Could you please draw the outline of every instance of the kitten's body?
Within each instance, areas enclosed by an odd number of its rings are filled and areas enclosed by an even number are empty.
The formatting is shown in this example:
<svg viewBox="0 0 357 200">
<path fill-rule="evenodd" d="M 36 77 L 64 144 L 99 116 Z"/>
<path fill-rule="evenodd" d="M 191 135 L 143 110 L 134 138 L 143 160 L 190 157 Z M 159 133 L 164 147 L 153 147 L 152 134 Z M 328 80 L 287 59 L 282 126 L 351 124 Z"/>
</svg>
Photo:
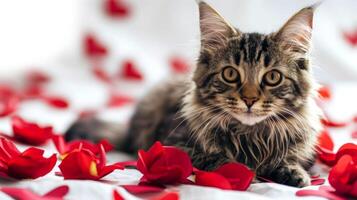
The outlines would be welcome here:
<svg viewBox="0 0 357 200">
<path fill-rule="evenodd" d="M 242 33 L 236 29 L 232 29 L 223 21 L 215 22 L 216 30 L 221 31 L 218 38 L 211 38 L 212 32 L 206 33 L 204 29 L 212 25 L 210 20 L 219 20 L 220 16 L 205 3 L 200 3 L 201 29 L 203 33 L 201 54 L 196 69 L 192 78 L 174 80 L 163 84 L 153 90 L 139 103 L 130 123 L 126 139 L 121 139 L 118 146 L 128 152 L 134 153 L 139 149 L 148 149 L 157 139 L 166 145 L 172 145 L 180 147 L 189 153 L 195 167 L 207 170 L 212 170 L 224 163 L 237 161 L 245 164 L 256 171 L 257 175 L 272 179 L 277 182 L 295 186 L 302 186 L 309 185 L 310 179 L 305 169 L 309 168 L 314 158 L 314 147 L 317 133 L 320 129 L 319 118 L 319 113 L 314 101 L 313 85 L 309 70 L 305 49 L 294 46 L 284 49 L 290 44 L 284 43 L 283 37 L 286 31 L 265 35 L 253 33 Z M 68 138 L 72 139 L 87 133 L 98 131 L 115 132 L 113 125 L 109 131 L 107 126 L 93 126 L 92 120 L 84 120 L 73 125 L 67 134 Z M 284 80 L 276 86 L 272 87 L 263 84 L 259 74 L 269 70 L 271 68 L 280 70 Z M 233 84 L 225 82 L 220 75 L 227 65 L 235 69 L 242 80 Z M 308 15 L 312 8 L 307 8 L 301 16 Z M 247 102 L 254 98 L 254 103 Z M 201 20 L 209 20 L 206 24 Z M 213 15 L 213 19 L 206 19 Z M 276 75 L 268 78 L 274 79 Z M 228 75 L 233 76 L 231 71 Z"/>
</svg>

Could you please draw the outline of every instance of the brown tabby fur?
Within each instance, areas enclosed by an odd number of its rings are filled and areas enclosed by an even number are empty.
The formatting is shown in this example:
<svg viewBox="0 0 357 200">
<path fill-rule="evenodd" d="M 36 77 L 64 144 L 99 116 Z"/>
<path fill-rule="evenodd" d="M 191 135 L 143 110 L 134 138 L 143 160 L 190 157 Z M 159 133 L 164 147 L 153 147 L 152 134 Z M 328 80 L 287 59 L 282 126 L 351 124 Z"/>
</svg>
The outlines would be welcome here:
<svg viewBox="0 0 357 200">
<path fill-rule="evenodd" d="M 228 24 L 217 12 L 204 2 L 200 2 L 201 52 L 192 78 L 180 79 L 164 83 L 151 91 L 138 105 L 136 111 L 131 120 L 125 139 L 118 140 L 118 145 L 121 149 L 134 154 L 139 149 L 147 149 L 157 140 L 161 141 L 166 145 L 175 145 L 188 152 L 195 167 L 206 170 L 212 170 L 227 162 L 240 162 L 245 164 L 256 172 L 257 176 L 262 176 L 284 184 L 301 187 L 310 184 L 310 179 L 306 170 L 311 166 L 315 153 L 314 147 L 316 140 L 316 136 L 320 129 L 319 116 L 319 111 L 314 101 L 315 93 L 308 53 L 310 45 L 312 27 L 313 7 L 304 8 L 295 15 L 277 32 L 266 35 L 255 33 L 244 33 Z M 67 139 L 86 138 L 96 139 L 100 136 L 94 136 L 93 132 L 109 132 L 119 134 L 118 127 L 107 125 L 94 119 L 84 119 L 74 124 L 66 134 Z M 282 73 L 283 78 L 280 84 L 276 86 L 269 86 L 262 81 L 264 74 L 275 68 Z M 226 82 L 222 77 L 222 70 L 227 66 L 231 66 L 239 72 L 240 79 L 232 83 Z M 243 101 L 244 97 L 257 99 L 249 110 L 248 104 Z"/>
</svg>

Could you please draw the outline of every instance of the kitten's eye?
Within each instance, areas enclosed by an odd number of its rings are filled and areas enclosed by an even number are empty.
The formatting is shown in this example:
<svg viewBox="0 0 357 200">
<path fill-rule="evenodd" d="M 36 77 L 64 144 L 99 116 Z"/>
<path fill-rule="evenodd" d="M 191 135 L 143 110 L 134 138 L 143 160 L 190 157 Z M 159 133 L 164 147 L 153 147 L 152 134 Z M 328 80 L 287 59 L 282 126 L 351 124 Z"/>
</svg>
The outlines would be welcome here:
<svg viewBox="0 0 357 200">
<path fill-rule="evenodd" d="M 264 75 L 263 79 L 264 83 L 269 86 L 276 86 L 280 84 L 282 80 L 283 76 L 281 72 L 277 70 L 273 70 L 268 72 Z"/>
<path fill-rule="evenodd" d="M 222 72 L 222 77 L 225 81 L 229 83 L 233 83 L 238 81 L 240 80 L 240 76 L 238 71 L 234 68 L 230 66 L 228 66 L 224 68 Z"/>
</svg>

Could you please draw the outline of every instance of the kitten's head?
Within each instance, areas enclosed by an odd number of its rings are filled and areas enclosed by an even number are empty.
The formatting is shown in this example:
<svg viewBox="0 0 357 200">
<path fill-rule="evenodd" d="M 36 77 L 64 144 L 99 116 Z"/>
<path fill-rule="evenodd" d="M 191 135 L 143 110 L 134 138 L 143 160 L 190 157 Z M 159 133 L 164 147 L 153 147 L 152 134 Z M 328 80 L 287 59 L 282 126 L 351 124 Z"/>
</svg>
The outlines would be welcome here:
<svg viewBox="0 0 357 200">
<path fill-rule="evenodd" d="M 246 125 L 254 125 L 271 116 L 283 116 L 296 112 L 304 104 L 311 94 L 311 81 L 308 54 L 310 47 L 313 15 L 314 7 L 309 7 L 301 10 L 287 21 L 283 27 L 278 31 L 267 35 L 255 33 L 244 33 L 229 24 L 212 8 L 204 2 L 199 3 L 201 39 L 201 50 L 198 64 L 193 77 L 196 87 L 195 94 L 199 101 L 208 107 L 218 109 L 230 115 Z"/>
</svg>

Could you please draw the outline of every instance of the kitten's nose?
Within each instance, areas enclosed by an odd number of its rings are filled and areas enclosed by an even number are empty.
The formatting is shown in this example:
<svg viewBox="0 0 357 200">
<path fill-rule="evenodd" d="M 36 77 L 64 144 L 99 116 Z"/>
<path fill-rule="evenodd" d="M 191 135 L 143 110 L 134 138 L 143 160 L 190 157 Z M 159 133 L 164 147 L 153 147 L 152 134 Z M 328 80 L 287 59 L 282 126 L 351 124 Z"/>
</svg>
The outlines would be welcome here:
<svg viewBox="0 0 357 200">
<path fill-rule="evenodd" d="M 257 97 L 242 97 L 243 102 L 244 101 L 248 108 L 249 110 L 253 105 L 253 104 L 259 100 L 259 98 Z"/>
</svg>

